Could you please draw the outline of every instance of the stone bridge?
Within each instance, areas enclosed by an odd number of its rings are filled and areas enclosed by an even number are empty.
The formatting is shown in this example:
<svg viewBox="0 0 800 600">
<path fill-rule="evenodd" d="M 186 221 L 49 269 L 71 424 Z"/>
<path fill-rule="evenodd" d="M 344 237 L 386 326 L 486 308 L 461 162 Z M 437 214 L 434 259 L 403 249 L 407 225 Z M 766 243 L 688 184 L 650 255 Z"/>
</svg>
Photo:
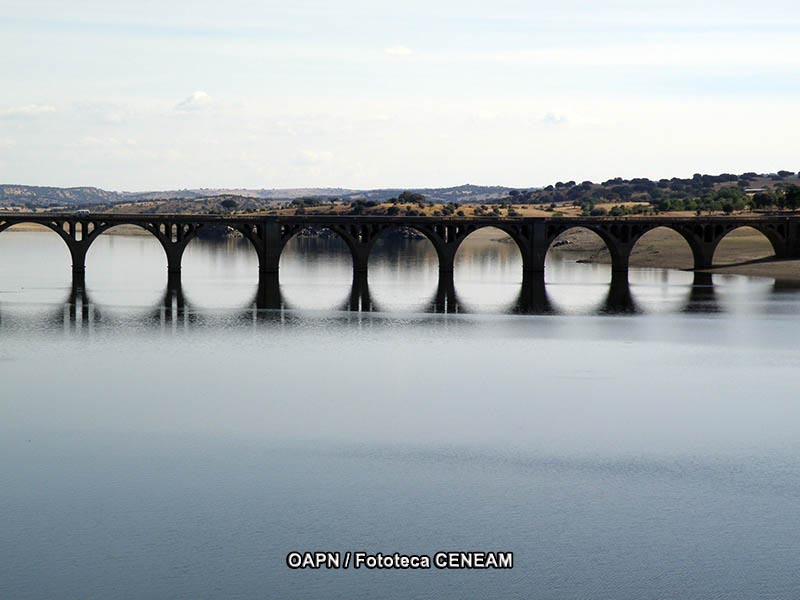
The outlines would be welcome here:
<svg viewBox="0 0 800 600">
<path fill-rule="evenodd" d="M 135 225 L 152 234 L 164 249 L 170 276 L 174 278 L 180 275 L 182 257 L 186 246 L 203 228 L 229 227 L 241 233 L 253 246 L 258 256 L 260 273 L 277 275 L 281 253 L 286 244 L 294 235 L 307 228 L 327 228 L 339 236 L 347 245 L 352 255 L 354 278 L 366 277 L 370 252 L 380 235 L 390 229 L 410 228 L 430 240 L 438 256 L 440 273 L 447 279 L 452 272 L 457 249 L 471 233 L 483 228 L 494 227 L 508 234 L 516 244 L 522 257 L 523 277 L 544 272 L 547 251 L 558 236 L 573 228 L 585 228 L 597 234 L 608 246 L 615 278 L 628 271 L 630 253 L 637 241 L 648 232 L 661 226 L 681 234 L 692 250 L 695 270 L 711 268 L 716 246 L 729 232 L 742 227 L 751 227 L 762 233 L 770 242 L 777 258 L 800 257 L 800 216 L 769 215 L 738 217 L 686 217 L 568 218 L 482 217 L 478 218 L 440 217 L 301 215 L 288 216 L 103 214 L 0 213 L 0 232 L 19 223 L 36 223 L 51 229 L 63 239 L 71 253 L 73 274 L 81 277 L 85 271 L 86 255 L 92 243 L 100 234 L 118 225 Z"/>
</svg>

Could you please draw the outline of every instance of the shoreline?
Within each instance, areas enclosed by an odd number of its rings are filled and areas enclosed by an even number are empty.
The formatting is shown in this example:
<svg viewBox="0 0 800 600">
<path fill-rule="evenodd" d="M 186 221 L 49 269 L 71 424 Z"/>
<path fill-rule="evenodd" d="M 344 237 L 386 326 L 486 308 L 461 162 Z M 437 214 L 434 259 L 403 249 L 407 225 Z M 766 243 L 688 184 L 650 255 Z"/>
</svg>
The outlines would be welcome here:
<svg viewBox="0 0 800 600">
<path fill-rule="evenodd" d="M 712 268 L 699 270 L 697 272 L 771 278 L 784 281 L 800 282 L 800 259 L 780 259 L 774 257 L 772 246 L 764 236 L 755 230 L 744 228 L 731 232 L 719 245 L 715 253 L 715 263 Z M 630 268 L 654 268 L 673 269 L 694 272 L 694 262 L 690 248 L 683 238 L 675 232 L 667 229 L 656 229 L 644 235 L 635 246 L 630 258 Z M 558 248 L 559 252 L 581 254 L 580 262 L 600 264 L 611 264 L 611 258 L 603 242 L 597 235 L 585 230 L 572 230 L 556 240 L 563 242 Z"/>
</svg>

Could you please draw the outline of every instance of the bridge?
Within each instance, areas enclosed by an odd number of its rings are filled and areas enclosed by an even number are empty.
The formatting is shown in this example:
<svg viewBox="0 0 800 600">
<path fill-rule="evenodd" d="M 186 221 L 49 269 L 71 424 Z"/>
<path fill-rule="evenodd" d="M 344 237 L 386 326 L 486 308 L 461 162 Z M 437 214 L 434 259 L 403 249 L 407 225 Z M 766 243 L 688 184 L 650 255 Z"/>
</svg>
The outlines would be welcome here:
<svg viewBox="0 0 800 600">
<path fill-rule="evenodd" d="M 339 236 L 349 248 L 352 258 L 355 288 L 365 287 L 370 252 L 381 235 L 391 229 L 412 229 L 431 241 L 438 257 L 441 289 L 444 296 L 452 295 L 452 277 L 457 249 L 469 235 L 483 228 L 492 227 L 507 233 L 520 250 L 523 268 L 523 287 L 538 289 L 536 282 L 544 276 L 546 253 L 558 236 L 574 228 L 584 228 L 598 234 L 610 252 L 613 279 L 627 279 L 630 255 L 636 243 L 643 235 L 656 228 L 667 228 L 676 232 L 686 240 L 692 252 L 695 271 L 712 268 L 715 249 L 729 232 L 742 227 L 750 227 L 762 233 L 769 240 L 777 258 L 800 258 L 800 216 L 784 215 L 683 217 L 559 217 L 539 218 L 517 217 L 453 217 L 352 215 L 298 215 L 286 216 L 242 215 L 128 214 L 112 213 L 0 213 L 0 232 L 20 223 L 35 223 L 51 229 L 63 239 L 71 254 L 73 277 L 80 282 L 85 274 L 87 252 L 99 235 L 115 226 L 124 225 L 137 226 L 153 235 L 163 247 L 166 256 L 169 280 L 180 280 L 182 255 L 189 242 L 204 229 L 227 227 L 239 232 L 252 244 L 258 257 L 260 280 L 270 289 L 277 280 L 281 253 L 289 240 L 306 228 L 326 228 Z"/>
</svg>

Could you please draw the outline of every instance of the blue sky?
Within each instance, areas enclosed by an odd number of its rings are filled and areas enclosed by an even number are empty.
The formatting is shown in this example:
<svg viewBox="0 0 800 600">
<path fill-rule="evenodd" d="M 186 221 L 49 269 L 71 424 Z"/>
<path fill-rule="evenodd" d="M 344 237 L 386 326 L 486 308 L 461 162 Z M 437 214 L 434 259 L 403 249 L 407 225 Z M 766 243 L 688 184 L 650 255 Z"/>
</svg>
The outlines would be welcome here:
<svg viewBox="0 0 800 600">
<path fill-rule="evenodd" d="M 402 3 L 229 1 L 5 1 L 0 18 L 0 182 L 46 185 L 89 185 L 130 190 L 196 187 L 419 187 L 466 183 L 535 186 L 562 180 L 600 180 L 615 176 L 688 176 L 695 172 L 799 170 L 800 14 L 790 2 L 647 2 L 406 1 Z"/>
</svg>

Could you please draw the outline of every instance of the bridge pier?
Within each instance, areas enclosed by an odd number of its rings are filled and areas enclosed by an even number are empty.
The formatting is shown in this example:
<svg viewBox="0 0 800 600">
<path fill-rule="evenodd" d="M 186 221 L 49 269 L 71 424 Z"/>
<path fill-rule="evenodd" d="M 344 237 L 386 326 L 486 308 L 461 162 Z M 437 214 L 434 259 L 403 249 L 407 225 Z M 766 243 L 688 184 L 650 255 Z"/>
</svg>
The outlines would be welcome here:
<svg viewBox="0 0 800 600">
<path fill-rule="evenodd" d="M 604 306 L 603 311 L 609 313 L 629 313 L 636 312 L 636 307 L 631 294 L 627 271 L 612 271 L 612 277 Z"/>
<path fill-rule="evenodd" d="M 705 313 L 712 312 L 717 312 L 721 309 L 718 304 L 713 283 L 713 276 L 711 273 L 699 272 L 695 272 L 694 275 L 688 302 L 683 312 L 701 312 Z"/>
<path fill-rule="evenodd" d="M 370 312 L 372 309 L 372 305 L 369 290 L 368 279 L 366 270 L 354 270 L 349 301 L 349 309 L 354 312 Z"/>
<path fill-rule="evenodd" d="M 176 272 L 168 272 L 168 276 L 167 287 L 162 302 L 165 318 L 169 321 L 174 321 L 184 313 L 185 303 L 180 275 L 180 271 Z"/>
<path fill-rule="evenodd" d="M 450 247 L 438 248 L 437 246 L 437 254 L 440 279 L 449 277 L 452 278 L 454 271 L 455 249 Z"/>
<path fill-rule="evenodd" d="M 70 252 L 72 263 L 72 270 L 73 276 L 78 275 L 82 277 L 85 273 L 85 266 L 86 256 L 88 249 L 88 242 L 84 240 L 67 239 L 67 244 Z"/>
<path fill-rule="evenodd" d="M 458 302 L 455 290 L 454 277 L 454 273 L 452 269 L 448 270 L 441 270 L 440 268 L 436 292 L 432 308 L 434 313 L 454 313 L 458 312 Z"/>
<path fill-rule="evenodd" d="M 695 241 L 695 243 L 691 245 L 694 261 L 694 270 L 703 270 L 713 268 L 713 259 L 715 250 L 717 246 L 718 242 L 711 242 Z"/>
<path fill-rule="evenodd" d="M 630 255 L 634 245 L 629 243 L 627 244 L 618 243 L 608 247 L 611 255 L 612 265 L 612 279 L 615 278 L 618 280 L 623 277 L 627 280 L 627 277 L 629 269 Z"/>
<path fill-rule="evenodd" d="M 548 240 L 545 223 L 537 223 L 530 224 L 526 231 L 529 242 L 528 252 L 522 252 L 523 262 L 523 283 L 525 280 L 526 272 L 531 279 L 531 282 L 535 280 L 539 273 L 544 274 L 545 268 L 546 256 L 552 240 Z"/>
<path fill-rule="evenodd" d="M 77 272 L 73 270 L 73 274 L 70 295 L 68 299 L 69 309 L 69 320 L 73 323 L 77 322 L 77 317 L 80 312 L 82 323 L 88 323 L 89 319 L 89 300 L 86 292 L 84 271 Z"/>
<path fill-rule="evenodd" d="M 537 271 L 523 271 L 523 279 L 518 302 L 518 311 L 522 314 L 546 314 L 554 312 L 546 291 L 545 276 L 544 269 Z"/>
<path fill-rule="evenodd" d="M 364 276 L 365 278 L 368 271 L 369 255 L 369 248 L 362 244 L 358 244 L 358 245 L 351 247 L 351 251 L 353 263 L 354 278 Z"/>
<path fill-rule="evenodd" d="M 275 310 L 283 308 L 283 302 L 280 291 L 279 276 L 277 269 L 270 271 L 260 270 L 259 275 L 258 286 L 256 298 L 256 307 L 259 309 L 270 309 Z"/>
<path fill-rule="evenodd" d="M 281 235 L 281 226 L 275 221 L 265 221 L 256 227 L 257 238 L 250 237 L 250 241 L 254 243 L 258 255 L 260 272 L 268 275 L 268 281 L 271 281 L 271 274 L 275 274 L 276 278 L 279 270 L 280 258 L 283 247 Z"/>
</svg>

